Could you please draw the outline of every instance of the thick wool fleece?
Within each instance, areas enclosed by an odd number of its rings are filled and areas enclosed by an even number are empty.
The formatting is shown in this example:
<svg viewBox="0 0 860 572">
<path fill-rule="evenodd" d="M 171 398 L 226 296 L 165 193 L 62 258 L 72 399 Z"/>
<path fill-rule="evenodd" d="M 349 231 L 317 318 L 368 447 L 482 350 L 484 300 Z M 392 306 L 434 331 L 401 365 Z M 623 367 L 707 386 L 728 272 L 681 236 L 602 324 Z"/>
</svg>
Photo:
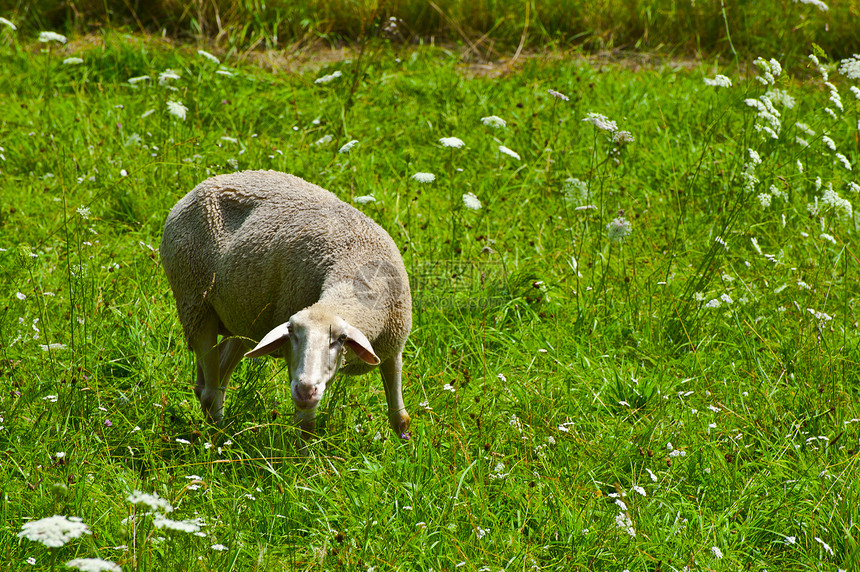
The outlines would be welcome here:
<svg viewBox="0 0 860 572">
<path fill-rule="evenodd" d="M 175 205 L 168 217 L 160 249 L 162 262 L 176 301 L 180 321 L 189 346 L 213 314 L 218 317 L 221 333 L 248 338 L 248 346 L 304 308 L 314 305 L 338 315 L 363 332 L 382 362 L 401 352 L 411 327 L 411 296 L 406 272 L 396 244 L 378 224 L 328 191 L 292 175 L 271 171 L 248 171 L 212 177 L 198 185 Z M 347 374 L 363 373 L 372 367 L 352 359 L 340 370 Z"/>
</svg>

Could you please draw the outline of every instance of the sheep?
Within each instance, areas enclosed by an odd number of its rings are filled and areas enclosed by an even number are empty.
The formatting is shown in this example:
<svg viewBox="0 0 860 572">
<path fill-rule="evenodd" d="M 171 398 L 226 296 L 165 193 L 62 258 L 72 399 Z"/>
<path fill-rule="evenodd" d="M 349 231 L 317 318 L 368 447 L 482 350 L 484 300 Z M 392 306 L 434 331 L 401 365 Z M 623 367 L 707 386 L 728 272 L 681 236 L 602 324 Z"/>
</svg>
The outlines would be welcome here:
<svg viewBox="0 0 860 572">
<path fill-rule="evenodd" d="M 291 392 L 302 437 L 307 438 L 315 431 L 315 412 L 327 385 L 339 371 L 347 375 L 364 374 L 379 365 L 386 396 L 390 426 L 403 439 L 409 438 L 410 419 L 403 402 L 401 386 L 402 352 L 412 324 L 410 283 L 397 245 L 377 223 L 330 192 L 293 175 L 272 171 L 247 171 L 209 177 L 178 201 L 168 215 L 160 248 L 161 260 L 174 296 L 185 339 L 196 357 L 196 394 L 205 417 L 214 424 L 223 420 L 224 395 L 230 377 L 241 358 L 271 354 L 287 358 Z"/>
</svg>

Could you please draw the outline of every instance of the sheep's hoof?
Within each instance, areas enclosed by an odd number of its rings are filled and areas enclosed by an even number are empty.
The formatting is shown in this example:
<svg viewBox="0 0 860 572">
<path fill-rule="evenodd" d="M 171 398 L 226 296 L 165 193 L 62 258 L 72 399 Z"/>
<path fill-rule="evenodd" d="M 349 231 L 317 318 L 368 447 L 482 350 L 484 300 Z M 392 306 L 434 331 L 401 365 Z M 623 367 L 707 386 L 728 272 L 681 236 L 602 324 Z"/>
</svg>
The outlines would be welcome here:
<svg viewBox="0 0 860 572">
<path fill-rule="evenodd" d="M 410 416 L 403 410 L 390 414 L 389 419 L 391 426 L 395 433 L 400 436 L 401 439 L 406 440 L 412 439 L 409 431 L 411 423 Z"/>
<path fill-rule="evenodd" d="M 213 424 L 219 424 L 223 419 L 224 391 L 220 388 L 213 391 L 209 391 L 204 387 L 198 394 L 198 396 L 203 414 L 207 421 Z M 196 388 L 194 393 L 197 393 Z"/>
</svg>

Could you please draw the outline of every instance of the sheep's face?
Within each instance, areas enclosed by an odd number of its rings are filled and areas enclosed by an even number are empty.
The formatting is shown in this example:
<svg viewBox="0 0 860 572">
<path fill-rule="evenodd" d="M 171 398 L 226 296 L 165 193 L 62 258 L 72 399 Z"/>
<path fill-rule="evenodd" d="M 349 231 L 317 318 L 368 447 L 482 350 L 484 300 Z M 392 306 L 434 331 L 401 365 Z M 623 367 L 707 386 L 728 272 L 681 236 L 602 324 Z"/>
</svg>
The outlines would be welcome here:
<svg viewBox="0 0 860 572">
<path fill-rule="evenodd" d="M 287 323 L 278 326 L 268 333 L 258 345 L 245 356 L 256 357 L 274 352 L 285 345 L 291 383 L 291 396 L 298 411 L 313 411 L 318 405 L 330 380 L 337 374 L 345 351 L 350 348 L 362 361 L 375 366 L 380 362 L 365 335 L 335 313 L 312 306 L 293 315 Z"/>
<path fill-rule="evenodd" d="M 298 410 L 316 409 L 328 384 L 338 371 L 348 336 L 345 331 L 346 322 L 335 315 L 332 320 L 321 323 L 303 311 L 294 315 L 289 321 L 289 350 L 288 354 L 291 391 L 291 396 Z"/>
</svg>

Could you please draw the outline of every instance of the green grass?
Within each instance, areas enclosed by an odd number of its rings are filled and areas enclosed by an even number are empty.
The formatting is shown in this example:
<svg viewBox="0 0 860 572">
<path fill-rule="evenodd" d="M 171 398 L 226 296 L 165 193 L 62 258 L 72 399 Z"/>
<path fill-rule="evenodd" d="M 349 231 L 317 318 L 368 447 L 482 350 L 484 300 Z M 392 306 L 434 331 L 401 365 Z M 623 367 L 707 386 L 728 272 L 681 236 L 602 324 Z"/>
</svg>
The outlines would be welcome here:
<svg viewBox="0 0 860 572">
<path fill-rule="evenodd" d="M 227 59 L 220 66 L 185 46 L 169 51 L 153 40 L 111 32 L 73 49 L 28 43 L 1 27 L 0 244 L 0 560 L 6 570 L 46 569 L 77 557 L 102 557 L 131 570 L 798 570 L 858 568 L 858 365 L 856 216 L 821 200 L 828 186 L 855 205 L 859 106 L 847 78 L 828 68 L 845 110 L 838 113 L 815 66 L 799 59 L 781 62 L 803 76 L 779 75 L 775 85 L 797 99 L 793 109 L 781 106 L 778 140 L 755 130 L 766 123 L 744 100 L 765 94 L 750 55 L 739 58 L 749 74 L 713 65 L 633 67 L 580 58 L 521 58 L 514 67 L 477 77 L 446 50 L 368 42 L 360 58 L 332 62 L 319 72 L 275 73 Z M 372 193 L 377 201 L 360 207 L 391 232 L 412 274 L 416 324 L 405 354 L 405 399 L 413 418 L 413 440 L 402 443 L 389 433 L 379 375 L 338 379 L 320 409 L 325 433 L 304 457 L 297 448 L 284 364 L 270 360 L 242 363 L 227 394 L 227 424 L 219 429 L 204 423 L 192 391 L 193 359 L 186 349 L 157 251 L 165 216 L 175 201 L 208 175 L 258 167 L 292 172 L 349 200 Z M 18 535 L 26 522 L 56 514 L 81 517 L 93 532 L 53 550 Z M 202 519 L 205 537 L 155 527 L 155 518 L 125 500 L 135 490 L 158 494 L 173 505 L 172 520 Z M 583 118 L 601 112 L 636 139 L 620 146 Z M 611 242 L 606 227 L 619 215 L 631 224 L 625 242 Z M 732 88 L 708 87 L 703 80 L 719 72 L 732 77 Z M 754 190 L 744 186 L 752 164 L 750 148 L 760 155 Z M 437 140 L 453 135 L 466 141 L 465 149 L 444 149 Z M 466 209 L 460 197 L 470 191 L 483 203 L 480 211 Z M 848 172 L 824 141 L 825 133 L 854 169 Z M 168 113 L 168 100 L 188 107 L 184 121 Z M 490 114 L 508 121 L 502 130 L 481 125 Z M 170 67 L 181 76 L 159 85 L 157 77 Z M 772 187 L 779 192 L 765 208 L 757 198 Z M 429 185 L 411 179 L 416 171 L 437 175 Z M 338 69 L 343 76 L 325 85 L 313 81 Z M 498 152 L 499 144 L 516 151 L 521 161 Z M 350 140 L 360 141 L 348 154 L 337 151 Z M 806 122 L 816 135 L 803 134 L 795 122 Z M 569 178 L 586 183 L 583 195 Z"/>
<path fill-rule="evenodd" d="M 89 34 L 105 27 L 191 39 L 235 54 L 262 48 L 283 49 L 292 54 L 308 44 L 352 42 L 369 38 L 382 38 L 395 44 L 462 43 L 463 56 L 471 60 L 491 59 L 527 50 L 543 50 L 550 46 L 567 48 L 581 47 L 589 51 L 628 50 L 733 58 L 762 53 L 797 57 L 814 41 L 835 57 L 847 57 L 860 50 L 857 21 L 860 16 L 860 0 L 820 1 L 828 10 L 794 0 L 748 2 L 744 0 L 704 0 L 669 2 L 662 0 L 526 0 L 266 0 L 213 0 L 189 2 L 170 0 L 127 1 L 121 0 L 32 0 L 15 4 L 10 15 L 30 37 L 45 29 Z M 395 18 L 398 26 L 390 28 L 390 18 Z"/>
</svg>

